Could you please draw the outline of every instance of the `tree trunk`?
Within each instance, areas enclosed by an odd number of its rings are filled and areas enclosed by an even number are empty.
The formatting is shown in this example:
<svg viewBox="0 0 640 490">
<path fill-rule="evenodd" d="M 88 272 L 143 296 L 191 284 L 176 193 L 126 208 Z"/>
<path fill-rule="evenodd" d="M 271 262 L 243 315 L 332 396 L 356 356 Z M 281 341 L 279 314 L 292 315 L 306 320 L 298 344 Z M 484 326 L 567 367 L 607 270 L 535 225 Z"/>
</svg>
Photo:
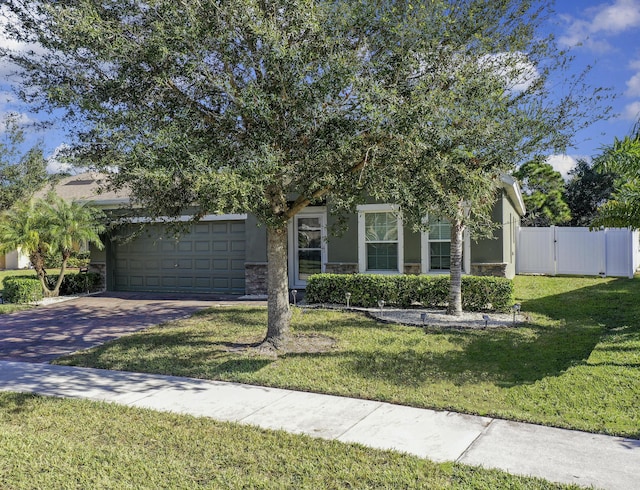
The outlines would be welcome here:
<svg viewBox="0 0 640 490">
<path fill-rule="evenodd" d="M 41 285 L 44 297 L 51 297 L 51 291 L 48 286 L 46 276 L 47 276 L 44 264 L 44 255 L 39 249 L 38 251 L 31 253 L 29 257 L 32 266 L 33 266 Z"/>
<path fill-rule="evenodd" d="M 450 262 L 450 282 L 449 299 L 447 313 L 451 315 L 460 316 L 462 313 L 462 275 L 463 235 L 464 227 L 460 218 L 456 218 L 451 224 Z"/>
<path fill-rule="evenodd" d="M 287 239 L 287 227 L 286 223 L 277 227 L 268 226 L 267 231 L 267 248 L 268 270 L 267 274 L 268 296 L 268 328 L 266 337 L 263 342 L 264 346 L 280 349 L 286 341 L 289 334 L 291 314 L 289 306 Z"/>
<path fill-rule="evenodd" d="M 60 287 L 65 276 L 67 263 L 70 256 L 70 254 L 64 253 L 63 258 L 59 275 L 54 288 L 50 293 L 50 297 L 59 297 Z"/>
</svg>

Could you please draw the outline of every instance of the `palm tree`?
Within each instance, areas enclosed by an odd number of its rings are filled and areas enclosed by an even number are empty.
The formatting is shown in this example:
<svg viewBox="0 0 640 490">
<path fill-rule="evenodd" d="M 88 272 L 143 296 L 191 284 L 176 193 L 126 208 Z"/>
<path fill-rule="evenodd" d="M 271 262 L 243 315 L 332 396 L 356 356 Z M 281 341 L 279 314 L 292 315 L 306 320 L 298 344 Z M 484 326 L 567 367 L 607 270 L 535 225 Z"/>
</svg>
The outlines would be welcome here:
<svg viewBox="0 0 640 490">
<path fill-rule="evenodd" d="M 60 273 L 53 289 L 49 291 L 49 296 L 57 296 L 66 271 L 67 263 L 73 252 L 79 251 L 82 246 L 91 243 L 102 249 L 103 245 L 99 235 L 103 232 L 105 228 L 100 219 L 102 212 L 86 203 L 66 201 L 56 195 L 50 195 L 44 203 L 42 211 L 44 233 L 50 242 L 52 249 L 57 251 L 62 260 Z"/>
<path fill-rule="evenodd" d="M 42 215 L 35 200 L 17 202 L 13 207 L 3 212 L 0 216 L 0 254 L 18 250 L 27 255 L 43 287 L 43 291 L 47 290 L 45 265 L 45 255 L 50 249 L 50 244 L 47 239 L 42 233 Z"/>
<path fill-rule="evenodd" d="M 99 235 L 104 231 L 105 227 L 101 220 L 102 212 L 85 203 L 75 202 L 68 202 L 55 195 L 50 195 L 45 199 L 40 199 L 19 203 L 0 216 L 0 250 L 12 250 L 19 249 L 28 255 L 41 283 L 45 297 L 58 296 L 61 284 L 64 278 L 68 260 L 74 251 L 78 251 L 84 245 L 92 243 L 102 250 L 103 245 Z M 60 254 L 62 260 L 60 273 L 54 287 L 50 288 L 47 282 L 44 261 L 46 253 Z"/>
</svg>

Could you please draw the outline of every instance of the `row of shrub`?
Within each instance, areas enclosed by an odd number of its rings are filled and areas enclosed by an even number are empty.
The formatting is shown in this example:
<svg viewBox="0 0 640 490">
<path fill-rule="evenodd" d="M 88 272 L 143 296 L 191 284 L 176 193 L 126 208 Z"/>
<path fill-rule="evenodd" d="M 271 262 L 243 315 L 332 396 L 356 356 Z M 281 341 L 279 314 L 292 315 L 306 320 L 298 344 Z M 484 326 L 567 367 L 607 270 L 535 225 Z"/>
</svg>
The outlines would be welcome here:
<svg viewBox="0 0 640 490">
<path fill-rule="evenodd" d="M 450 280 L 448 275 L 437 276 L 421 275 L 396 275 L 390 276 L 367 274 L 318 274 L 310 277 L 306 287 L 305 299 L 308 304 L 326 303 L 331 304 L 346 304 L 346 292 L 351 293 L 349 306 L 368 307 L 376 307 L 379 300 L 384 300 L 386 305 L 404 308 L 419 304 L 426 308 L 435 308 L 446 307 L 448 303 Z M 505 278 L 482 276 L 462 276 L 462 308 L 467 311 L 508 311 L 513 303 L 513 285 L 511 280 Z"/>
<path fill-rule="evenodd" d="M 26 303 L 38 301 L 43 299 L 43 291 L 39 279 L 35 276 L 9 276 L 4 278 L 3 285 L 4 289 L 3 300 L 8 303 Z M 97 273 L 66 273 L 60 288 L 60 296 L 71 295 L 97 291 L 101 286 L 101 276 Z M 47 275 L 47 281 L 52 288 L 58 278 L 57 274 Z"/>
</svg>

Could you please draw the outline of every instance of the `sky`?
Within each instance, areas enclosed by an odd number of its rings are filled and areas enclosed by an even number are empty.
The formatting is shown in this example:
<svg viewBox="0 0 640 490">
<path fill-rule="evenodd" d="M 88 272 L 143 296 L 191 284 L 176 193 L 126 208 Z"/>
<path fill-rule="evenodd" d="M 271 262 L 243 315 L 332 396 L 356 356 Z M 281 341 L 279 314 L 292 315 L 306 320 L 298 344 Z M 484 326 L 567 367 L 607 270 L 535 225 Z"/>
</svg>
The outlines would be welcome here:
<svg viewBox="0 0 640 490">
<path fill-rule="evenodd" d="M 612 115 L 575 135 L 575 144 L 563 155 L 551 155 L 548 161 L 566 177 L 568 172 L 580 158 L 589 160 L 600 152 L 601 148 L 613 142 L 615 137 L 621 138 L 630 133 L 634 124 L 640 117 L 640 0 L 556 0 L 555 13 L 544 28 L 554 34 L 560 48 L 570 48 L 575 58 L 572 66 L 575 72 L 580 72 L 587 66 L 592 66 L 588 80 L 593 87 L 608 87 L 616 97 L 611 104 L 613 108 Z M 42 116 L 31 112 L 19 102 L 11 90 L 12 86 L 8 67 L 0 65 L 0 121 L 6 113 L 18 113 L 21 121 L 26 123 L 41 120 Z M 28 143 L 42 142 L 46 156 L 51 157 L 49 171 L 54 172 L 60 169 L 54 154 L 66 143 L 63 127 L 55 126 L 44 131 L 31 131 L 28 136 Z M 7 40 L 0 37 L 0 45 L 7 46 Z M 4 129 L 0 124 L 0 139 Z"/>
</svg>

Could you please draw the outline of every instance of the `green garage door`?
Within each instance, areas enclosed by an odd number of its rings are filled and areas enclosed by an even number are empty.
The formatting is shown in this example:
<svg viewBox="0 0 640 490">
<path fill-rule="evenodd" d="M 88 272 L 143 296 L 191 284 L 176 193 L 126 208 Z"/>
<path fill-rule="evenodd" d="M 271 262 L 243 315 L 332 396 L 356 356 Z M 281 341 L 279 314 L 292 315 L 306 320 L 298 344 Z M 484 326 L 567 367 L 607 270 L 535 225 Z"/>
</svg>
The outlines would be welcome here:
<svg viewBox="0 0 640 490">
<path fill-rule="evenodd" d="M 195 223 L 177 239 L 161 224 L 147 225 L 137 237 L 127 242 L 113 242 L 110 255 L 111 269 L 111 289 L 119 291 L 196 292 L 207 292 L 233 294 L 245 294 L 245 221 L 212 221 Z"/>
</svg>

